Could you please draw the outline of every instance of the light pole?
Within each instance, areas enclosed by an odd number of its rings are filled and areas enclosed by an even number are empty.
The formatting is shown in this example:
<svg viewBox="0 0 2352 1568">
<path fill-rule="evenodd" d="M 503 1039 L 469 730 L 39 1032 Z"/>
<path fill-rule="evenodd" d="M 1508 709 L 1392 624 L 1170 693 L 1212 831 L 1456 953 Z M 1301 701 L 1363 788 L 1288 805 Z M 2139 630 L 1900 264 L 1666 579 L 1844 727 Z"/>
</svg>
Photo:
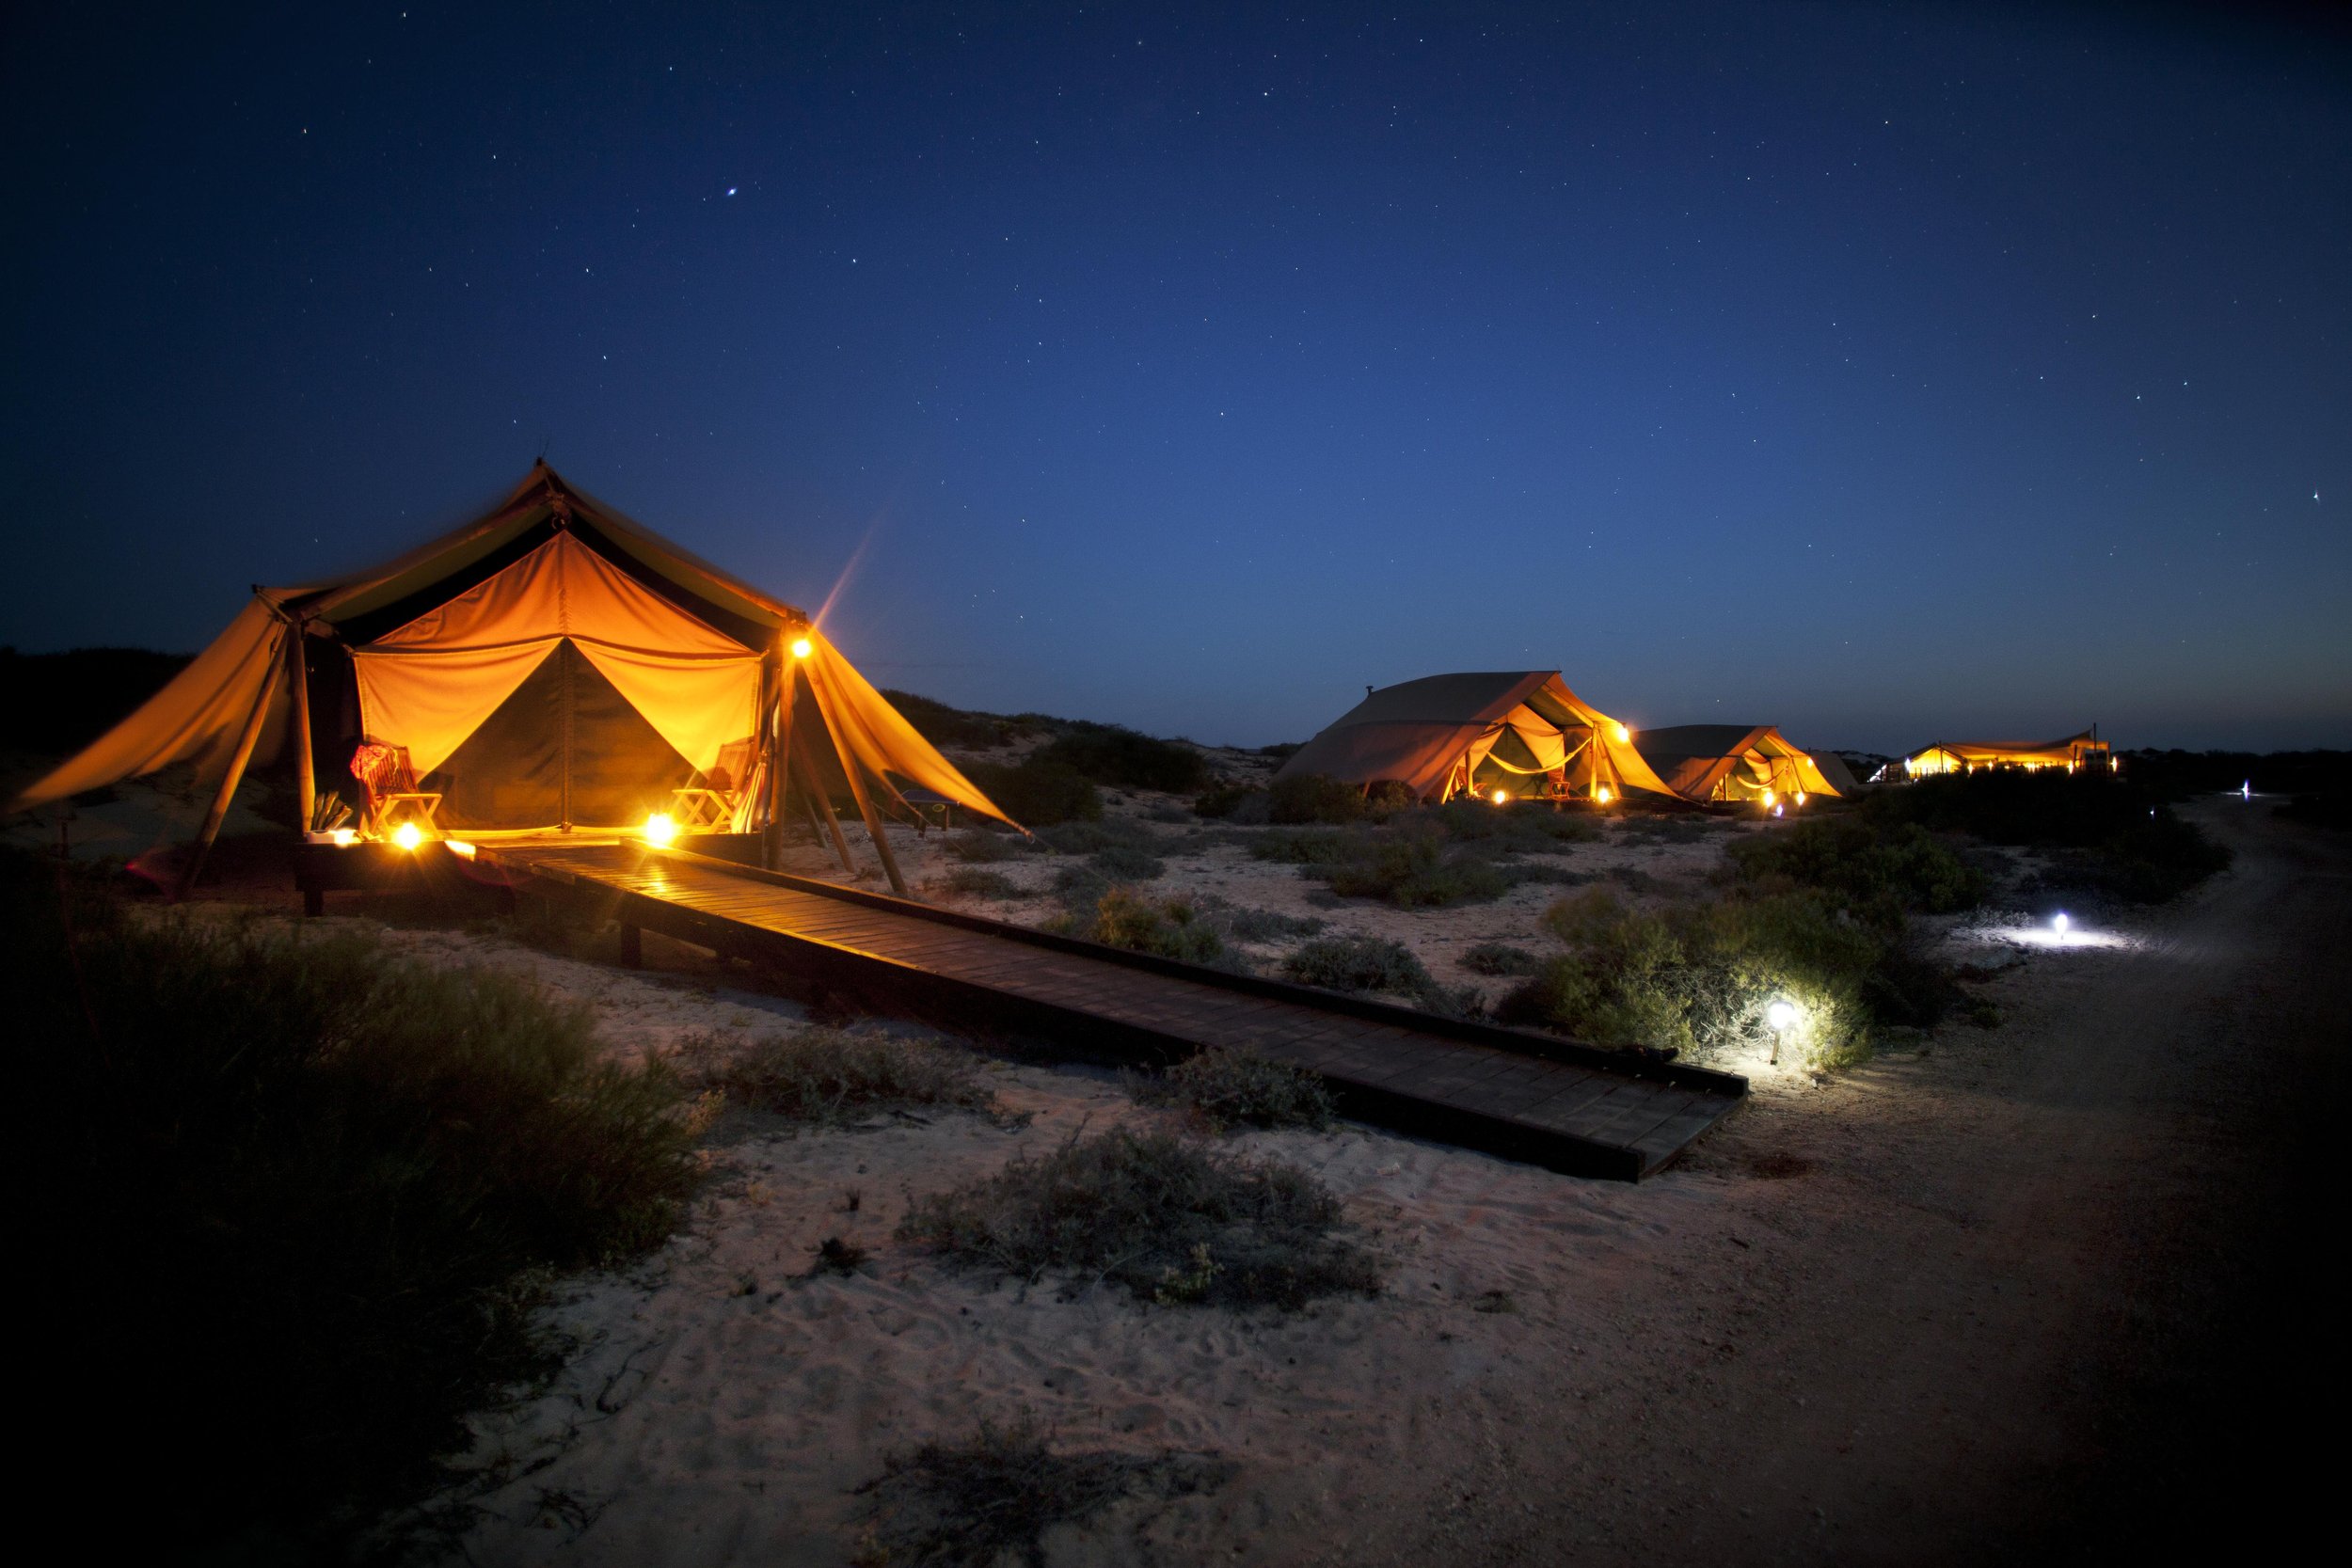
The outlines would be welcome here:
<svg viewBox="0 0 2352 1568">
<path fill-rule="evenodd" d="M 1767 1009 L 1767 1018 L 1772 1031 L 1772 1043 L 1770 1058 L 1771 1065 L 1779 1065 L 1783 1035 L 1796 1018 L 1796 1009 L 1786 999 L 1773 1001 Z"/>
</svg>

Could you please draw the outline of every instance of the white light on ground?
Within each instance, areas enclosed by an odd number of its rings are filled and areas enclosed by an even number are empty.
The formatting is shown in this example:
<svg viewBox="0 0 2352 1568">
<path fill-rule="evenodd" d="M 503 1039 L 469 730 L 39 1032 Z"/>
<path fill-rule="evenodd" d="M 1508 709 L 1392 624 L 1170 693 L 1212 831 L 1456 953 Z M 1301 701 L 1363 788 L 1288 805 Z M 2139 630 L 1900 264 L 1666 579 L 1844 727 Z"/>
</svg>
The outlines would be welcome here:
<svg viewBox="0 0 2352 1568">
<path fill-rule="evenodd" d="M 1491 799 L 1494 804 L 1500 806 L 1507 803 L 1508 796 L 1504 789 L 1498 788 L 1493 791 Z"/>
<path fill-rule="evenodd" d="M 1784 1000 L 1772 1002 L 1768 1008 L 1767 1017 L 1771 1026 L 1776 1030 L 1785 1030 L 1795 1022 L 1796 1011 L 1792 1004 Z"/>
<path fill-rule="evenodd" d="M 423 834 L 414 822 L 403 822 L 394 831 L 391 836 L 394 844 L 403 850 L 414 851 L 423 840 Z"/>
<path fill-rule="evenodd" d="M 347 827 L 335 829 L 331 835 L 333 844 L 339 847 L 348 847 L 357 842 L 358 835 L 355 830 Z"/>
<path fill-rule="evenodd" d="M 2067 932 L 2071 924 L 2070 918 L 2065 912 L 2061 911 L 2055 915 L 2052 923 L 2054 931 L 2062 938 Z"/>
</svg>

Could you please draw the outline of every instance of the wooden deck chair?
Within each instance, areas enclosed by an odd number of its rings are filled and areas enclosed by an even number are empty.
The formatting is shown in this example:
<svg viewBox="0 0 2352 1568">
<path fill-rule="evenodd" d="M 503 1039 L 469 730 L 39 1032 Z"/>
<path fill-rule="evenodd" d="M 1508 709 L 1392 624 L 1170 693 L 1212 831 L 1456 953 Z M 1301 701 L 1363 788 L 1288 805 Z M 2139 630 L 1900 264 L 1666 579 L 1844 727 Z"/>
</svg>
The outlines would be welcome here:
<svg viewBox="0 0 2352 1568">
<path fill-rule="evenodd" d="M 383 837 L 407 820 L 429 832 L 437 832 L 436 818 L 443 795 L 420 789 L 405 747 L 368 740 L 356 750 L 349 768 L 367 794 L 367 804 L 362 816 L 362 831 L 369 836 Z"/>
<path fill-rule="evenodd" d="M 674 814 L 681 829 L 723 830 L 731 826 L 738 812 L 740 798 L 754 769 L 756 743 L 755 737 L 748 736 L 723 744 L 711 768 L 698 772 L 688 785 L 673 789 Z"/>
</svg>

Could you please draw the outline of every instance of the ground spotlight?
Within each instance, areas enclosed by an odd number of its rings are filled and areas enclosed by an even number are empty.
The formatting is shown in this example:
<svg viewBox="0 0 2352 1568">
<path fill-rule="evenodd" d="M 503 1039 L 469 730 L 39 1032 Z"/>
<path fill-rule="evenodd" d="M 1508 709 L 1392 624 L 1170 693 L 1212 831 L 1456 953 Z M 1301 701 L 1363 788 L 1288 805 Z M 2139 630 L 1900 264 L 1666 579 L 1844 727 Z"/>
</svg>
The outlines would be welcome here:
<svg viewBox="0 0 2352 1568">
<path fill-rule="evenodd" d="M 678 836 L 678 825 L 673 816 L 665 813 L 655 813 L 647 818 L 644 832 L 646 842 L 658 847 L 666 847 L 673 844 Z"/>
</svg>

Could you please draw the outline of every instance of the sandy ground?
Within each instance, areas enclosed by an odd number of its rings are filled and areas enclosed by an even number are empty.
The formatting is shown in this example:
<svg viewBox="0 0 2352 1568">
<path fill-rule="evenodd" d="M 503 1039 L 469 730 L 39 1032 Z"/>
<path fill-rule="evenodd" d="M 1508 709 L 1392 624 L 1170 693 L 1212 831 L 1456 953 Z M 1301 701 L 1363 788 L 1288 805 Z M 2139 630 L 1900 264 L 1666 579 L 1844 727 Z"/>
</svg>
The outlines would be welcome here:
<svg viewBox="0 0 2352 1568">
<path fill-rule="evenodd" d="M 471 1479 L 440 1501 L 477 1510 L 457 1545 L 477 1563 L 843 1563 L 857 1551 L 856 1492 L 891 1452 L 1030 1410 L 1068 1447 L 1218 1453 L 1239 1468 L 1219 1491 L 1169 1503 L 1139 1500 L 1048 1539 L 1051 1562 L 2027 1561 L 2165 1544 L 2226 1506 L 2245 1548 L 2291 1527 L 2313 1449 L 2263 1439 L 2277 1378 L 2320 1402 L 2343 1382 L 2328 1327 L 2307 1344 L 2310 1258 L 2277 1243 L 2333 1203 L 2342 1177 L 2317 1157 L 2319 1121 L 2342 1088 L 2352 894 L 2344 842 L 2217 802 L 2194 811 L 2240 853 L 2236 868 L 2171 908 L 2099 920 L 2064 948 L 2000 919 L 1952 931 L 1949 940 L 2008 968 L 1990 987 L 2008 1017 L 2000 1030 L 1952 1029 L 1825 1084 L 1792 1074 L 1760 1077 L 1754 1104 L 1670 1172 L 1639 1187 L 1579 1180 L 1357 1127 L 1241 1139 L 1316 1171 L 1389 1268 L 1383 1293 L 1287 1315 L 1142 1307 L 1117 1291 L 972 1277 L 890 1236 L 910 1197 L 993 1170 L 1011 1154 L 1138 1115 L 1106 1074 L 998 1063 L 990 1069 L 1022 1128 L 959 1115 L 820 1133 L 739 1126 L 716 1148 L 717 1178 L 684 1232 L 642 1267 L 566 1282 L 548 1319 L 577 1348 L 555 1381 L 478 1418 Z M 396 939 L 448 958 L 516 964 L 596 1004 L 615 1049 L 659 1048 L 689 1030 L 787 1026 L 792 1005 L 727 988 L 724 972 L 648 940 L 651 973 L 630 974 L 443 930 L 409 930 Z M 872 1251 L 856 1275 L 808 1277 L 811 1247 L 838 1235 Z"/>
</svg>

